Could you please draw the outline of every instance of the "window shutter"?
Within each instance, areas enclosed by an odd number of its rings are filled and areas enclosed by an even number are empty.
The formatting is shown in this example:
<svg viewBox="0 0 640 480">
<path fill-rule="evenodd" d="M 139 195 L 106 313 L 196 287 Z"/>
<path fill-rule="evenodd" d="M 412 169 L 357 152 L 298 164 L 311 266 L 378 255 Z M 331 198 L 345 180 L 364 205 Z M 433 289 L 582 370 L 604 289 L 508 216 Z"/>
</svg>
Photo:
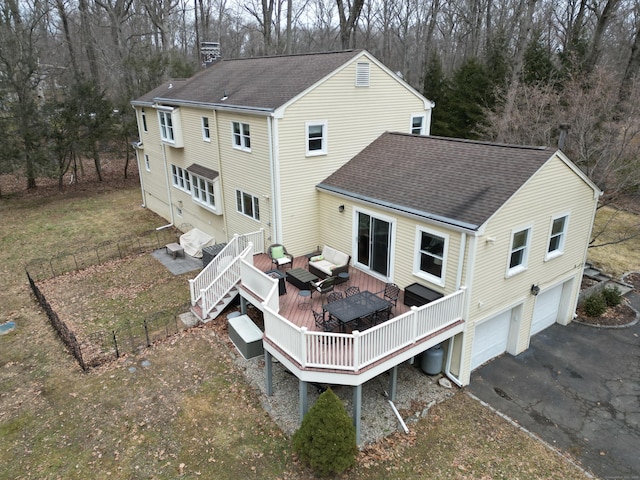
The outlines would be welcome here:
<svg viewBox="0 0 640 480">
<path fill-rule="evenodd" d="M 366 62 L 358 62 L 356 65 L 356 87 L 368 87 L 370 82 L 370 63 Z"/>
</svg>

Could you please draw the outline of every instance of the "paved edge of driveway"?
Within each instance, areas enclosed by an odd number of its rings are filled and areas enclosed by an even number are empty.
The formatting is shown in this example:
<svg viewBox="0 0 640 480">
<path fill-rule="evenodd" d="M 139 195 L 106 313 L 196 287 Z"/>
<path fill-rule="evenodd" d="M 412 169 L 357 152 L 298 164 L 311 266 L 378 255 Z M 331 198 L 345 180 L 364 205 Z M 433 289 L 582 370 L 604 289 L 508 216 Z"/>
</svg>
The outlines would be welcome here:
<svg viewBox="0 0 640 480">
<path fill-rule="evenodd" d="M 575 460 L 566 452 L 550 444 L 536 434 L 527 429 L 507 415 L 498 410 L 479 398 L 471 392 L 465 389 L 464 393 L 472 399 L 476 401 L 481 405 L 494 413 L 498 416 L 543 445 L 544 446 L 575 467 L 579 470 L 588 478 L 596 479 L 597 477 L 587 470 Z"/>
</svg>

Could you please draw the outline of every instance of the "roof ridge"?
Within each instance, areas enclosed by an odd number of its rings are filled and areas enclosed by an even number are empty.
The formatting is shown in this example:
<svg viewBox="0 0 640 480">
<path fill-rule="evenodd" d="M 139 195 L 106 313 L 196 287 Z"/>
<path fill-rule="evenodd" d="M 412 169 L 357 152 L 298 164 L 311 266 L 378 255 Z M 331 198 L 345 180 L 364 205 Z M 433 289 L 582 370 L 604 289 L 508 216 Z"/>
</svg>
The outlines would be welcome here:
<svg viewBox="0 0 640 480">
<path fill-rule="evenodd" d="M 351 52 L 356 53 L 363 51 L 363 49 L 347 49 L 343 50 L 311 52 L 291 54 L 280 54 L 259 56 L 255 56 L 232 58 L 223 58 L 222 61 L 232 61 L 255 60 L 261 59 L 282 58 L 298 57 L 307 56 L 328 55 L 332 54 L 349 53 Z"/>
<path fill-rule="evenodd" d="M 449 137 L 430 135 L 425 136 L 423 135 L 419 135 L 402 132 L 394 132 L 392 131 L 387 133 L 400 136 L 417 137 L 423 137 L 438 140 L 459 143 L 464 143 L 482 145 L 506 148 L 515 148 L 525 150 L 537 150 L 539 151 L 552 150 L 552 147 L 542 145 L 538 146 L 532 145 L 525 145 L 502 143 L 487 141 Z"/>
</svg>

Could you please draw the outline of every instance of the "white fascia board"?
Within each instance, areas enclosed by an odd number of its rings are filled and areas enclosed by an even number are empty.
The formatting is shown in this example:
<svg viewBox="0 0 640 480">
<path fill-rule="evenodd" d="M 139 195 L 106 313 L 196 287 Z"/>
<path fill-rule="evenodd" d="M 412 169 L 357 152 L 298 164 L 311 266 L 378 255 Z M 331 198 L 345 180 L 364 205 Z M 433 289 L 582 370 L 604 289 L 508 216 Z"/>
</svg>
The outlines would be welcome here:
<svg viewBox="0 0 640 480">
<path fill-rule="evenodd" d="M 157 98 L 153 100 L 159 103 L 163 103 L 164 105 L 152 104 L 158 108 L 170 108 L 169 104 L 179 107 L 181 106 L 209 110 L 226 111 L 230 111 L 238 113 L 244 113 L 254 115 L 260 115 L 267 116 L 272 115 L 273 111 L 272 109 L 255 108 L 243 106 L 216 104 L 214 103 L 210 104 L 198 102 L 192 102 L 183 100 L 177 101 L 174 99 L 167 99 Z"/>
</svg>

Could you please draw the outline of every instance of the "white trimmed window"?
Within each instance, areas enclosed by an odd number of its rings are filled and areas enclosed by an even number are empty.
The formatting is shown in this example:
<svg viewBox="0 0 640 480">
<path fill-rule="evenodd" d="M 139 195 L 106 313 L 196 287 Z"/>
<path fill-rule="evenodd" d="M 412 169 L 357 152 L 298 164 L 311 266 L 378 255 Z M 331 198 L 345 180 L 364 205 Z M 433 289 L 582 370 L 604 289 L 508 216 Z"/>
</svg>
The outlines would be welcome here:
<svg viewBox="0 0 640 480">
<path fill-rule="evenodd" d="M 418 227 L 416 241 L 416 254 L 414 262 L 414 274 L 431 282 L 440 285 L 444 285 L 446 266 L 446 254 L 448 247 L 448 235 L 434 232 L 424 228 Z"/>
<path fill-rule="evenodd" d="M 148 130 L 147 126 L 146 113 L 144 108 L 142 108 L 141 111 L 141 118 L 143 130 L 145 132 L 149 131 Z"/>
<path fill-rule="evenodd" d="M 370 83 L 370 62 L 357 62 L 356 67 L 356 74 L 355 87 L 369 87 Z"/>
<path fill-rule="evenodd" d="M 411 116 L 411 133 L 418 135 L 425 135 L 426 115 L 424 114 L 416 114 Z"/>
<path fill-rule="evenodd" d="M 232 122 L 232 126 L 233 144 L 234 148 L 239 149 L 245 151 L 251 151 L 250 133 L 250 129 L 249 124 L 242 123 L 238 122 Z"/>
<path fill-rule="evenodd" d="M 550 259 L 563 254 L 567 229 L 568 227 L 568 214 L 563 214 L 565 215 L 557 216 L 552 218 L 548 247 L 545 259 Z"/>
<path fill-rule="evenodd" d="M 240 190 L 236 190 L 236 199 L 237 211 L 256 220 L 260 220 L 259 198 Z"/>
<path fill-rule="evenodd" d="M 201 118 L 202 126 L 202 130 L 203 140 L 206 141 L 210 142 L 211 138 L 210 137 L 209 118 L 207 117 L 203 117 Z"/>
<path fill-rule="evenodd" d="M 172 112 L 168 111 L 160 110 L 158 112 L 160 126 L 161 138 L 164 141 L 174 143 L 175 139 L 173 125 Z"/>
<path fill-rule="evenodd" d="M 530 226 L 526 228 L 512 231 L 511 240 L 511 245 L 509 257 L 509 262 L 507 272 L 507 276 L 511 276 L 526 270 L 528 260 L 532 230 Z"/>
<path fill-rule="evenodd" d="M 144 162 L 146 171 L 150 172 L 151 171 L 149 155 L 147 154 L 145 154 L 144 157 Z"/>
<path fill-rule="evenodd" d="M 191 193 L 191 183 L 190 174 L 187 170 L 182 168 L 175 165 L 171 165 L 172 171 L 172 182 L 173 186 L 183 191 Z"/>
<path fill-rule="evenodd" d="M 207 207 L 216 208 L 215 195 L 215 189 L 214 182 L 205 178 L 192 174 L 192 197 L 194 201 Z"/>
<path fill-rule="evenodd" d="M 306 122 L 306 156 L 323 155 L 327 154 L 327 121 L 318 121 L 316 122 Z"/>
</svg>

